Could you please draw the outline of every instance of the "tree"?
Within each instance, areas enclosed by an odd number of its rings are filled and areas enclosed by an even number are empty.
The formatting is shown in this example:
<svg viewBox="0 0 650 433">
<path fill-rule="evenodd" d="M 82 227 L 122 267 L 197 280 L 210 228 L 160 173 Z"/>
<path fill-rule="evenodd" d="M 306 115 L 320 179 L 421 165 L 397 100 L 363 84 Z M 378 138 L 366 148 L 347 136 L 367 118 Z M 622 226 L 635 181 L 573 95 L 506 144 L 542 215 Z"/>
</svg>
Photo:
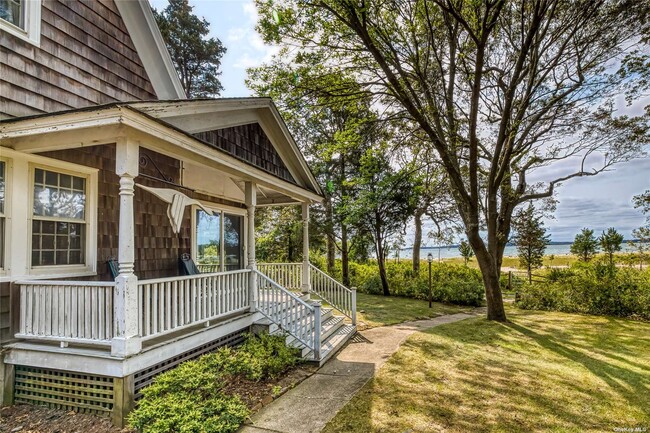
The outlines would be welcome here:
<svg viewBox="0 0 650 433">
<path fill-rule="evenodd" d="M 596 175 L 617 163 L 639 155 L 650 140 L 646 116 L 629 117 L 616 114 L 615 99 L 636 77 L 626 69 L 616 70 L 611 66 L 631 52 L 645 47 L 645 39 L 638 37 L 649 3 L 636 0 L 587 1 L 537 0 L 526 1 L 374 0 L 288 0 L 280 4 L 266 0 L 256 0 L 261 13 L 258 28 L 265 40 L 294 48 L 286 62 L 301 62 L 304 56 L 319 57 L 326 76 L 328 67 L 345 67 L 365 93 L 372 96 L 383 109 L 384 117 L 404 119 L 424 144 L 434 150 L 445 171 L 468 241 L 476 256 L 485 284 L 489 319 L 506 321 L 499 279 L 504 249 L 509 238 L 514 208 L 529 201 L 553 196 L 556 186 L 572 178 Z M 529 172 L 564 160 L 575 164 L 575 170 L 539 183 L 528 183 Z M 352 95 L 356 92 L 339 86 L 322 89 L 333 95 Z"/>
<path fill-rule="evenodd" d="M 532 270 L 540 268 L 543 264 L 543 259 L 545 250 L 551 238 L 546 234 L 546 229 L 543 224 L 542 217 L 536 210 L 531 202 L 527 207 L 516 212 L 513 221 L 513 228 L 516 233 L 513 239 L 518 252 L 520 266 L 526 268 L 528 276 L 529 282 L 532 283 Z"/>
<path fill-rule="evenodd" d="M 464 260 L 465 265 L 467 266 L 468 262 L 474 255 L 472 248 L 466 240 L 462 240 L 460 243 L 458 248 L 460 253 Z"/>
<path fill-rule="evenodd" d="M 650 190 L 646 190 L 644 193 L 634 196 L 633 199 L 634 207 L 640 210 L 643 214 L 646 214 L 646 223 L 650 228 Z"/>
<path fill-rule="evenodd" d="M 570 252 L 578 256 L 580 261 L 589 262 L 593 258 L 598 251 L 598 240 L 593 236 L 594 231 L 583 227 L 582 232 L 576 235 L 573 243 L 570 248 Z"/>
<path fill-rule="evenodd" d="M 390 295 L 385 264 L 386 253 L 389 240 L 403 229 L 414 208 L 410 171 L 404 169 L 396 170 L 392 167 L 384 144 L 368 150 L 361 159 L 362 163 L 357 178 L 353 180 L 359 189 L 359 193 L 355 201 L 350 203 L 347 220 L 350 225 L 358 226 L 372 238 L 378 264 L 383 293 L 386 297 Z"/>
<path fill-rule="evenodd" d="M 217 38 L 205 38 L 209 33 L 209 22 L 204 19 L 200 19 L 192 13 L 193 7 L 188 4 L 188 0 L 169 0 L 169 5 L 160 12 L 153 9 L 155 19 L 165 41 L 175 67 L 179 75 L 184 90 L 188 98 L 203 97 L 217 97 L 224 88 L 219 80 L 221 59 L 227 50 Z"/>
<path fill-rule="evenodd" d="M 633 230 L 631 235 L 635 238 L 635 242 L 630 241 L 628 245 L 637 252 L 639 260 L 639 269 L 642 270 L 643 264 L 648 258 L 648 251 L 650 251 L 650 227 L 644 226 Z"/>
<path fill-rule="evenodd" d="M 614 253 L 621 250 L 622 243 L 624 239 L 624 236 L 616 231 L 612 226 L 602 233 L 598 240 L 603 251 L 608 255 L 610 267 L 614 265 L 614 261 L 613 259 Z"/>
</svg>

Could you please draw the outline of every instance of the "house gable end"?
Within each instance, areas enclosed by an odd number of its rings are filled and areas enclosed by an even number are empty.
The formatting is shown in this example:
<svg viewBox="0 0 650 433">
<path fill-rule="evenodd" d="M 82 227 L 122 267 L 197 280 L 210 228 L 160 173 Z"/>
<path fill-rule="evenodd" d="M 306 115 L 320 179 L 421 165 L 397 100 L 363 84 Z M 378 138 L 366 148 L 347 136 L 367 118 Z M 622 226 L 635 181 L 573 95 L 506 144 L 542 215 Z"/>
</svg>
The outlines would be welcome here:
<svg viewBox="0 0 650 433">
<path fill-rule="evenodd" d="M 223 151 L 241 160 L 293 184 L 298 184 L 294 178 L 269 138 L 265 133 L 259 123 L 255 122 L 250 124 L 200 132 L 192 135 L 212 147 Z"/>
</svg>

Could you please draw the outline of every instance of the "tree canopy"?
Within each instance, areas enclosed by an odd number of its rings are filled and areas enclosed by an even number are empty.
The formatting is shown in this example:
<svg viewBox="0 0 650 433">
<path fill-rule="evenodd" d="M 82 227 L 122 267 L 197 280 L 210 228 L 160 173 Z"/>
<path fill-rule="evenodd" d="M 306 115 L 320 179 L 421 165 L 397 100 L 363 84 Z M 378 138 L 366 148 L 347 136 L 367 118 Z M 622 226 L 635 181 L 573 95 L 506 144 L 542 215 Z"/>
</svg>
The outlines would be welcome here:
<svg viewBox="0 0 650 433">
<path fill-rule="evenodd" d="M 217 97 L 224 88 L 219 80 L 221 59 L 227 50 L 218 38 L 206 38 L 210 30 L 210 23 L 203 18 L 199 18 L 192 13 L 193 7 L 189 5 L 188 0 L 169 0 L 168 6 L 159 12 L 153 9 L 155 19 L 165 41 L 175 67 L 180 77 L 183 88 L 188 98 L 201 97 Z"/>
<path fill-rule="evenodd" d="M 372 98 L 373 106 L 380 107 L 383 119 L 399 119 L 424 146 L 430 148 L 445 171 L 460 220 L 479 264 L 485 285 L 489 319 L 505 321 L 499 278 L 504 249 L 510 236 L 513 213 L 518 204 L 553 196 L 556 186 L 572 178 L 592 176 L 641 154 L 643 146 L 650 142 L 647 117 L 619 115 L 616 110 L 616 97 L 630 88 L 636 77 L 633 69 L 615 66 L 633 52 L 648 48 L 640 33 L 647 31 L 648 3 L 635 0 L 590 1 L 534 0 L 530 1 L 368 0 L 353 2 L 346 0 L 288 0 L 279 4 L 268 0 L 257 0 L 260 16 L 259 29 L 265 40 L 292 48 L 284 52 L 283 62 L 300 65 L 320 63 L 321 91 L 348 99 L 357 95 Z M 528 182 L 531 173 L 562 160 L 569 162 L 560 170 L 549 170 L 544 182 Z M 344 69 L 354 85 L 327 80 L 331 71 Z"/>
<path fill-rule="evenodd" d="M 570 252 L 578 256 L 580 261 L 589 262 L 595 256 L 598 251 L 599 245 L 598 239 L 594 235 L 594 231 L 587 228 L 583 228 L 580 233 L 576 235 L 574 241 L 570 247 Z"/>
<path fill-rule="evenodd" d="M 550 241 L 550 237 L 546 233 L 546 229 L 542 220 L 542 216 L 530 202 L 526 208 L 518 210 L 513 219 L 513 228 L 516 233 L 513 239 L 518 251 L 520 265 L 526 268 L 528 276 L 529 282 L 532 283 L 532 270 L 539 268 L 543 265 L 543 258 L 546 247 Z"/>
</svg>

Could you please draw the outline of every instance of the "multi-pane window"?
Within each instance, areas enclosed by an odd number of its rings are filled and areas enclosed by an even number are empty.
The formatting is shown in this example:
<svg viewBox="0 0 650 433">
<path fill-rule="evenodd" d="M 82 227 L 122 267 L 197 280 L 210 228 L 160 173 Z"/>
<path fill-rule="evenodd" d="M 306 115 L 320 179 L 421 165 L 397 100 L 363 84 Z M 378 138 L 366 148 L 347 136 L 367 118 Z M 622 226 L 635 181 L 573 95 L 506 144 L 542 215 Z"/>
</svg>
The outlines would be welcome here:
<svg viewBox="0 0 650 433">
<path fill-rule="evenodd" d="M 86 214 L 86 178 L 39 168 L 35 168 L 34 173 L 34 187 L 32 230 L 32 266 L 67 265 L 85 264 Z"/>
<path fill-rule="evenodd" d="M 224 213 L 216 210 L 211 216 L 199 208 L 196 212 L 195 240 L 196 262 L 197 266 L 201 272 L 215 272 L 242 269 L 243 265 L 243 216 Z"/>
<path fill-rule="evenodd" d="M 6 187 L 6 166 L 4 161 L 0 161 L 0 268 L 4 267 L 5 234 L 5 201 L 6 193 L 5 195 Z"/>
<path fill-rule="evenodd" d="M 26 28 L 25 27 L 24 10 L 24 0 L 0 0 L 0 18 L 22 29 Z"/>
</svg>

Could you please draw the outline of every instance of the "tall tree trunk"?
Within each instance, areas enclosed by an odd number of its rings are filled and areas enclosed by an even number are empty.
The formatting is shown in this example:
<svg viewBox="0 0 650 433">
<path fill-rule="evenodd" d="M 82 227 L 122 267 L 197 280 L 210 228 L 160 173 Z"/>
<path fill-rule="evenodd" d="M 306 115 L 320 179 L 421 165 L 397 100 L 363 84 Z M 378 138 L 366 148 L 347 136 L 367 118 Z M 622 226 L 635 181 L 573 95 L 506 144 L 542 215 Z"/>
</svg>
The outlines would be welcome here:
<svg viewBox="0 0 650 433">
<path fill-rule="evenodd" d="M 350 285 L 349 270 L 349 254 L 348 237 L 348 233 L 346 224 L 342 223 L 341 226 L 341 250 L 342 272 L 342 277 L 343 285 L 347 287 L 351 286 Z"/>
<path fill-rule="evenodd" d="M 473 249 L 481 272 L 485 288 L 487 308 L 487 319 L 502 322 L 507 322 L 504 306 L 502 294 L 500 286 L 500 260 L 497 261 L 498 255 L 495 247 L 494 254 L 490 254 L 479 234 L 478 229 L 467 233 L 469 242 Z"/>
<path fill-rule="evenodd" d="M 376 246 L 377 257 L 380 276 L 381 281 L 383 294 L 385 296 L 390 296 L 389 285 L 388 285 L 386 268 L 385 267 L 385 249 L 383 244 L 383 240 L 379 238 Z"/>
<path fill-rule="evenodd" d="M 413 272 L 417 275 L 420 269 L 420 252 L 422 240 L 422 217 L 424 213 L 422 209 L 416 209 L 415 216 L 415 227 L 414 240 L 412 254 L 412 264 Z"/>
<path fill-rule="evenodd" d="M 336 248 L 334 230 L 333 211 L 332 207 L 331 196 L 326 195 L 325 205 L 326 223 L 326 231 L 327 253 L 327 270 L 330 275 L 333 275 L 335 268 Z"/>
</svg>

